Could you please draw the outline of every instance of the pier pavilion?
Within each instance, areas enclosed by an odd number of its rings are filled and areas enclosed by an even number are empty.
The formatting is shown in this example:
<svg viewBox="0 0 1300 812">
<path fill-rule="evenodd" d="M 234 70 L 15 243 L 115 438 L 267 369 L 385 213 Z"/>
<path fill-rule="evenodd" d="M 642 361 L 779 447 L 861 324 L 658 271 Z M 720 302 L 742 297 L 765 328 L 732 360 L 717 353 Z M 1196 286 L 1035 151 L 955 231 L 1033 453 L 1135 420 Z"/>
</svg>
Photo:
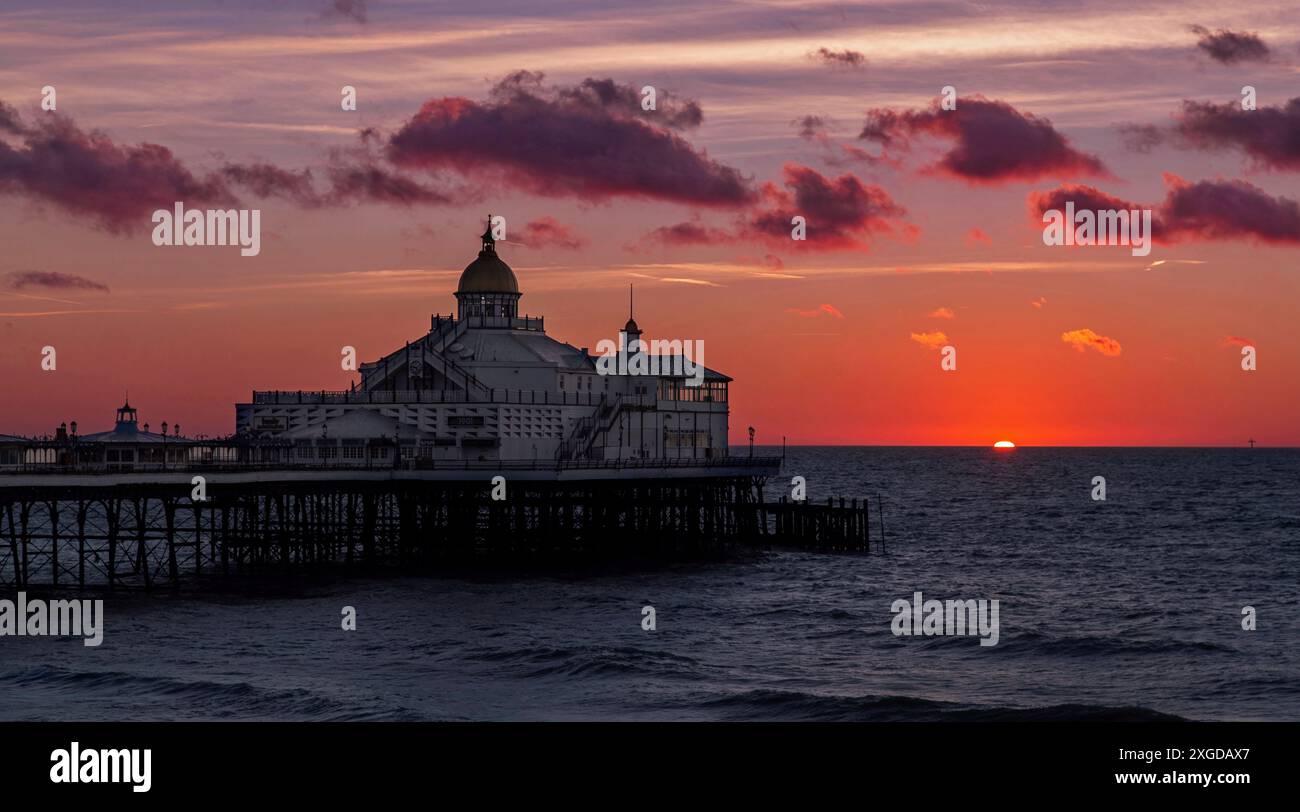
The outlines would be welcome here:
<svg viewBox="0 0 1300 812">
<path fill-rule="evenodd" d="M 500 256 L 490 226 L 483 235 L 477 257 L 464 269 L 455 292 L 457 315 L 432 315 L 428 331 L 378 359 L 360 366 L 359 380 L 350 390 L 329 392 L 255 391 L 250 402 L 236 405 L 236 429 L 239 436 L 286 443 L 295 461 L 358 459 L 365 453 L 389 454 L 385 439 L 404 461 L 521 461 L 716 460 L 728 456 L 728 376 L 706 368 L 697 386 L 669 363 L 655 364 L 657 374 L 601 374 L 591 352 L 554 339 L 546 333 L 543 318 L 518 313 L 522 294 L 515 273 Z M 618 334 L 620 350 L 633 355 L 647 352 L 641 329 L 631 314 Z"/>
</svg>

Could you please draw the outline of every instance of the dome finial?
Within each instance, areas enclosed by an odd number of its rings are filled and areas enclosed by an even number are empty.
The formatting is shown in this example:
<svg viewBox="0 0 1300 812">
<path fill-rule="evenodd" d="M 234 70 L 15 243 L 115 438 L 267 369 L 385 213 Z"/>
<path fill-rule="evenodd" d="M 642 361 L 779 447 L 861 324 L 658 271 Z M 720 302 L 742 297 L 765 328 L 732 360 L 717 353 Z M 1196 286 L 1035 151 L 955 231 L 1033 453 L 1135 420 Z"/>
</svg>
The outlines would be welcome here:
<svg viewBox="0 0 1300 812">
<path fill-rule="evenodd" d="M 495 253 L 495 240 L 492 231 L 492 214 L 487 215 L 487 224 L 484 232 L 482 236 L 482 251 L 486 252 Z"/>
</svg>

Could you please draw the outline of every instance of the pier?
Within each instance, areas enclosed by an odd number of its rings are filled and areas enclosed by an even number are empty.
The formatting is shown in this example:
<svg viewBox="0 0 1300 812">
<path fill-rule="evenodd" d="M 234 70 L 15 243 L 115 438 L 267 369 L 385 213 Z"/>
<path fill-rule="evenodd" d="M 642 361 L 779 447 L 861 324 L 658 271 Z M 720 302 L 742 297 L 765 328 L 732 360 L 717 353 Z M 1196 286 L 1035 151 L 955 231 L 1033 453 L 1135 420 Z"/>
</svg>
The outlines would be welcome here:
<svg viewBox="0 0 1300 812">
<path fill-rule="evenodd" d="M 455 288 L 456 315 L 431 315 L 426 329 L 371 361 L 359 361 L 354 347 L 342 347 L 340 368 L 356 374 L 348 389 L 335 391 L 256 390 L 234 409 L 234 432 L 224 437 L 184 436 L 173 414 L 150 424 L 125 394 L 110 429 L 85 433 L 73 414 L 42 438 L 0 434 L 0 586 L 124 590 L 175 587 L 190 580 L 258 572 L 417 570 L 482 562 L 523 563 L 718 556 L 738 547 L 777 547 L 863 554 L 872 546 L 867 503 L 765 503 L 762 487 L 781 470 L 782 457 L 753 457 L 753 427 L 748 457 L 731 454 L 731 376 L 703 365 L 702 343 L 648 339 L 634 316 L 631 287 L 626 320 L 611 311 L 609 326 L 623 325 L 597 354 L 548 336 L 543 318 L 520 314 L 519 279 L 498 252 L 490 217 L 476 256 L 465 268 Z"/>
<path fill-rule="evenodd" d="M 194 580 L 251 573 L 414 571 L 485 563 L 526 564 L 641 559 L 675 560 L 720 556 L 734 548 L 781 547 L 832 552 L 869 552 L 872 536 L 866 503 L 763 503 L 762 485 L 781 459 L 736 457 L 685 466 L 686 461 L 633 464 L 485 464 L 483 468 L 406 466 L 386 469 L 245 469 L 223 465 L 190 471 L 0 474 L 0 585 L 15 588 L 146 590 L 175 587 Z M 204 498 L 195 499 L 195 476 L 203 477 Z M 506 491 L 494 500 L 494 476 Z"/>
</svg>

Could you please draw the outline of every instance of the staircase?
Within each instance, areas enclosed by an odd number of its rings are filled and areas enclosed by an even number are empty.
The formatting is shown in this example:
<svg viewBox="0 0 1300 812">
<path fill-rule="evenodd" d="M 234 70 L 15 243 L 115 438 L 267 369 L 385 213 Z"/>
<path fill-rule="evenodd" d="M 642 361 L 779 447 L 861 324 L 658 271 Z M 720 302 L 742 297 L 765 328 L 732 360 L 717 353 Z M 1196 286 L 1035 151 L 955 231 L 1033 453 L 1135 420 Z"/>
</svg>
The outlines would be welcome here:
<svg viewBox="0 0 1300 812">
<path fill-rule="evenodd" d="M 445 354 L 446 348 L 463 336 L 467 329 L 467 322 L 463 320 L 453 322 L 450 329 L 445 328 L 434 336 L 426 336 L 417 346 L 421 347 L 425 356 L 436 365 L 442 366 L 448 379 L 460 386 L 467 392 L 475 392 L 482 395 L 490 395 L 490 388 L 477 379 L 472 373 L 464 369 Z"/>
<path fill-rule="evenodd" d="M 562 441 L 556 455 L 558 461 L 573 460 L 589 458 L 597 437 L 606 436 L 616 423 L 623 410 L 622 396 L 615 394 L 611 400 L 610 395 L 603 395 L 593 414 L 579 419 L 569 437 Z"/>
</svg>

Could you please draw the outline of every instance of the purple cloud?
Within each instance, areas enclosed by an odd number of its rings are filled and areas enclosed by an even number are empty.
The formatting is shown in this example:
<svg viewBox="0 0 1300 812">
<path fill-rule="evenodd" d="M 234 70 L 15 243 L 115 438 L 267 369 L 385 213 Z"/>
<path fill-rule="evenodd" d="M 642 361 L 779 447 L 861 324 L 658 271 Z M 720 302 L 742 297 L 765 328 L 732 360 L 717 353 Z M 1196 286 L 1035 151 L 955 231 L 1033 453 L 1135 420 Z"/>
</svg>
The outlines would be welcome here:
<svg viewBox="0 0 1300 812">
<path fill-rule="evenodd" d="M 1225 29 L 1213 31 L 1199 25 L 1192 25 L 1189 30 L 1198 35 L 1197 48 L 1215 61 L 1225 65 L 1230 65 L 1248 61 L 1267 61 L 1271 55 L 1267 46 L 1257 34 L 1246 32 L 1235 32 Z"/>
<path fill-rule="evenodd" d="M 9 288 L 16 291 L 31 287 L 71 290 L 91 290 L 109 292 L 109 287 L 105 284 L 72 274 L 58 272 L 30 270 L 10 273 L 6 276 Z"/>
<path fill-rule="evenodd" d="M 942 110 L 936 100 L 929 109 L 899 112 L 885 109 L 870 110 L 860 138 L 877 142 L 888 148 L 900 145 L 906 150 L 916 137 L 929 136 L 951 142 L 951 147 L 930 170 L 978 184 L 994 184 L 1012 181 L 1031 181 L 1045 176 L 1068 177 L 1109 175 L 1100 158 L 1077 151 L 1046 119 L 1020 112 L 1005 102 L 988 100 L 978 95 L 960 99 L 955 110 Z"/>
<path fill-rule="evenodd" d="M 633 197 L 721 207 L 744 206 L 756 197 L 749 183 L 737 170 L 719 163 L 672 131 L 693 119 L 688 106 L 669 102 L 662 119 L 650 118 L 640 105 L 630 106 L 630 89 L 591 80 L 569 88 L 543 88 L 540 73 L 517 72 L 494 87 L 487 100 L 480 102 L 460 97 L 430 100 L 388 140 L 384 155 L 397 167 L 456 172 L 475 182 L 505 186 L 548 197 L 572 196 L 588 200 Z"/>
</svg>

